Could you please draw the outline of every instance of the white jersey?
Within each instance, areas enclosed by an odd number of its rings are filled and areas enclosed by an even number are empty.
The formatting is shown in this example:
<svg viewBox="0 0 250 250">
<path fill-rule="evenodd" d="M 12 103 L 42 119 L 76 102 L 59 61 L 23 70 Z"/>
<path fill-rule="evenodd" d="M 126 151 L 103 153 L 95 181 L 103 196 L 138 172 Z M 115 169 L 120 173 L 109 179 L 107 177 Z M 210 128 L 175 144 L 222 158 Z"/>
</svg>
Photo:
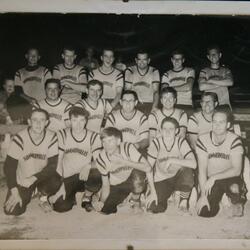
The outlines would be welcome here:
<svg viewBox="0 0 250 250">
<path fill-rule="evenodd" d="M 117 166 L 115 163 L 114 165 L 110 159 L 110 158 L 104 150 L 102 150 L 98 156 L 96 160 L 96 164 L 98 169 L 102 175 L 106 176 L 109 175 L 110 185 L 116 185 L 120 184 L 128 179 L 133 169 L 129 166 Z M 142 156 L 135 147 L 135 146 L 130 143 L 125 142 L 124 144 L 123 141 L 120 145 L 120 154 L 122 158 L 131 161 L 138 163 L 141 160 Z"/>
<path fill-rule="evenodd" d="M 208 81 L 213 79 L 220 79 L 224 80 L 227 79 L 231 80 L 233 79 L 231 71 L 227 68 L 223 66 L 222 66 L 217 69 L 213 69 L 209 67 L 207 67 L 201 70 L 199 77 L 199 82 L 200 80 L 204 80 Z M 230 101 L 229 96 L 228 87 L 224 86 L 220 86 L 220 87 L 211 90 L 207 90 L 207 91 L 216 93 L 218 97 L 218 99 L 219 105 L 223 105 L 226 104 L 230 106 Z"/>
<path fill-rule="evenodd" d="M 127 142 L 136 143 L 142 140 L 144 135 L 149 133 L 149 127 L 147 118 L 145 114 L 138 110 L 135 110 L 134 116 L 130 119 L 129 120 L 124 117 L 120 109 L 110 113 L 107 120 L 105 127 L 114 127 L 121 131 L 122 133 L 122 137 L 124 142 Z"/>
<path fill-rule="evenodd" d="M 105 99 L 113 99 L 116 97 L 117 89 L 118 88 L 123 88 L 124 81 L 122 72 L 115 68 L 113 68 L 111 72 L 106 74 L 107 73 L 102 72 L 100 67 L 96 68 L 98 69 L 95 69 L 89 73 L 89 81 L 94 79 L 97 80 L 101 81 L 103 84 L 103 93 L 102 97 Z"/>
<path fill-rule="evenodd" d="M 148 66 L 148 70 L 145 74 L 141 74 L 138 69 L 137 65 L 129 67 L 128 67 L 125 72 L 125 83 L 127 84 L 131 84 L 132 86 L 132 90 L 134 90 L 137 94 L 140 102 L 145 103 L 153 103 L 154 88 L 153 87 L 154 84 L 159 84 L 160 82 L 160 76 L 159 71 L 155 68 L 151 66 Z"/>
<path fill-rule="evenodd" d="M 99 151 L 102 147 L 100 137 L 97 133 L 91 132 L 93 131 L 84 130 L 83 137 L 81 140 L 78 140 L 73 136 L 71 128 L 67 128 L 62 130 L 58 134 L 59 144 L 59 148 L 63 153 L 62 165 L 63 171 L 63 177 L 66 178 L 75 174 L 79 174 L 82 168 L 91 165 L 92 157 L 95 159 Z"/>
<path fill-rule="evenodd" d="M 212 130 L 212 121 L 207 120 L 201 111 L 195 113 L 191 116 L 190 117 L 188 121 L 188 133 L 191 134 L 201 135 L 208 132 Z"/>
<path fill-rule="evenodd" d="M 61 98 L 65 99 L 67 101 L 72 104 L 74 104 L 79 100 L 81 99 L 82 92 L 75 90 L 74 90 L 70 87 L 67 86 L 67 81 L 71 84 L 78 85 L 82 85 L 87 84 L 87 77 L 85 69 L 81 66 L 80 65 L 76 65 L 72 68 L 68 68 L 63 64 L 59 64 L 54 67 L 53 72 L 53 77 L 60 80 L 61 82 L 62 87 Z"/>
<path fill-rule="evenodd" d="M 183 159 L 187 159 L 192 155 L 193 158 L 195 158 L 191 149 L 186 139 L 176 136 L 172 146 L 168 149 L 164 141 L 163 137 L 159 137 L 154 139 L 150 144 L 149 148 L 148 149 L 148 157 L 149 157 L 156 161 L 155 168 L 154 181 L 157 182 L 170 178 L 175 176 L 176 174 L 182 167 L 181 165 L 173 164 L 171 164 L 166 170 L 165 162 L 170 158 Z"/>
<path fill-rule="evenodd" d="M 208 177 L 231 168 L 232 165 L 230 156 L 233 154 L 238 154 L 242 155 L 244 151 L 242 143 L 240 137 L 235 134 L 228 131 L 225 140 L 220 144 L 215 144 L 212 138 L 212 132 L 207 133 L 199 137 L 196 146 L 196 152 L 199 158 L 199 155 L 204 155 L 208 160 Z"/>
<path fill-rule="evenodd" d="M 98 102 L 97 107 L 95 108 L 90 105 L 87 101 L 86 99 L 82 99 L 75 104 L 75 106 L 83 108 L 89 112 L 89 115 L 86 127 L 89 130 L 98 133 L 100 133 L 103 120 L 105 116 L 111 112 L 112 108 L 110 104 L 107 100 L 103 99 L 99 99 Z"/>
<path fill-rule="evenodd" d="M 47 166 L 48 160 L 50 158 L 58 155 L 58 141 L 56 133 L 48 130 L 45 130 L 44 136 L 40 143 L 36 144 L 33 140 L 30 135 L 29 128 L 26 128 L 15 135 L 11 142 L 10 146 L 8 150 L 8 155 L 14 159 L 18 160 L 18 165 L 16 174 L 17 176 L 17 183 L 22 186 L 28 187 L 32 185 L 33 181 L 28 180 L 28 178 L 40 172 Z"/>
<path fill-rule="evenodd" d="M 59 98 L 57 102 L 58 103 L 52 104 L 47 100 L 45 99 L 40 101 L 36 104 L 33 106 L 46 110 L 49 114 L 49 121 L 48 129 L 52 130 L 52 131 L 56 132 L 62 129 L 66 128 L 66 126 L 65 122 L 69 120 L 69 111 L 72 106 L 71 104 L 64 100 L 60 98 Z"/>
<path fill-rule="evenodd" d="M 18 70 L 15 74 L 15 84 L 16 86 L 20 86 L 23 88 L 23 92 L 27 95 L 31 97 L 36 99 L 37 101 L 41 100 L 45 98 L 45 83 L 47 79 L 51 78 L 51 74 L 49 70 L 45 67 L 41 66 L 31 67 L 28 66 L 26 67 Z"/>
<path fill-rule="evenodd" d="M 184 111 L 180 109 L 174 108 L 173 113 L 168 116 L 164 114 L 162 110 L 159 109 L 150 113 L 149 118 L 149 128 L 150 130 L 154 130 L 156 133 L 156 137 L 161 136 L 161 124 L 164 118 L 167 117 L 171 117 L 176 119 L 179 124 L 179 127 L 182 127 L 187 128 L 187 115 Z"/>
<path fill-rule="evenodd" d="M 171 87 L 175 88 L 176 87 L 184 85 L 182 84 L 187 84 L 187 80 L 190 78 L 195 78 L 195 73 L 194 69 L 186 67 L 185 67 L 180 71 L 175 71 L 172 69 L 163 74 L 162 79 L 162 85 L 166 84 Z M 186 105 L 192 105 L 192 90 L 188 91 L 178 91 L 177 89 L 177 104 Z"/>
</svg>

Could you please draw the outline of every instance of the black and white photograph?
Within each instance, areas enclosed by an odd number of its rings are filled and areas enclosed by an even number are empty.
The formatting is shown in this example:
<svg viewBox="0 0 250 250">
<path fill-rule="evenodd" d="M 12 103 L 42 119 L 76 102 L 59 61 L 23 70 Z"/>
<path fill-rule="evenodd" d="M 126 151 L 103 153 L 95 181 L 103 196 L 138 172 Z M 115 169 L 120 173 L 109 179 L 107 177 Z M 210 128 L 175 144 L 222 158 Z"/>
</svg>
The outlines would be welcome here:
<svg viewBox="0 0 250 250">
<path fill-rule="evenodd" d="M 224 242 L 223 248 L 231 249 L 236 241 L 243 242 L 236 246 L 241 249 L 249 247 L 250 231 L 250 84 L 250 15 L 209 14 L 203 15 L 163 13 L 112 13 L 95 11 L 88 13 L 83 11 L 74 12 L 8 12 L 0 14 L 0 204 L 0 246 L 6 242 L 41 240 L 55 240 L 63 244 L 52 249 L 161 249 L 175 248 L 180 242 L 191 239 L 198 243 L 204 240 L 215 240 L 214 249 Z M 77 248 L 72 247 L 75 240 L 82 240 L 84 244 Z M 209 248 L 207 243 L 201 244 L 200 249 Z M 35 249 L 51 249 L 38 245 Z M 126 6 L 130 1 L 123 1 L 122 6 Z"/>
</svg>

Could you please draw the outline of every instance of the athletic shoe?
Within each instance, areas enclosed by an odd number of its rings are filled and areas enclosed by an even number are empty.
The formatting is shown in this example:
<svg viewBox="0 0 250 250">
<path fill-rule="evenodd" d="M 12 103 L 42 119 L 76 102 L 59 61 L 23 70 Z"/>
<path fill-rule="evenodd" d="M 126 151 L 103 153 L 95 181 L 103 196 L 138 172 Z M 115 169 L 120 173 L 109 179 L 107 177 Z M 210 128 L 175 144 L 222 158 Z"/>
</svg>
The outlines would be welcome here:
<svg viewBox="0 0 250 250">
<path fill-rule="evenodd" d="M 40 200 L 39 205 L 45 213 L 51 212 L 53 209 L 51 205 L 48 200 L 44 201 L 45 200 Z"/>
<path fill-rule="evenodd" d="M 91 203 L 91 197 L 86 197 L 88 196 L 83 195 L 81 206 L 83 208 L 88 212 L 90 212 L 94 210 L 94 209 Z"/>
<path fill-rule="evenodd" d="M 231 205 L 232 207 L 232 216 L 235 217 L 242 217 L 244 213 L 243 209 L 244 211 L 244 209 L 242 204 L 238 203 L 237 204 L 233 204 Z"/>
</svg>

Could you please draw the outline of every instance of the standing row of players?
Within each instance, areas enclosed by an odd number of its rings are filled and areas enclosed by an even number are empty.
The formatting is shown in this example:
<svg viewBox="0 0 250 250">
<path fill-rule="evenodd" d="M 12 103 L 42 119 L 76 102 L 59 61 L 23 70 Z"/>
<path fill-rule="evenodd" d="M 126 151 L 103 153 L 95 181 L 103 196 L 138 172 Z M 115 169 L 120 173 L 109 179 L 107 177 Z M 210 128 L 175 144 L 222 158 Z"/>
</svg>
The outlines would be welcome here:
<svg viewBox="0 0 250 250">
<path fill-rule="evenodd" d="M 148 117 L 137 108 L 138 102 L 138 94 L 132 90 L 126 90 L 121 93 L 120 106 L 117 110 L 112 111 L 112 105 L 106 100 L 101 98 L 103 92 L 104 84 L 97 80 L 89 81 L 86 88 L 87 97 L 77 102 L 73 107 L 59 96 L 61 88 L 61 81 L 56 79 L 48 79 L 45 84 L 46 98 L 38 103 L 29 120 L 29 127 L 15 136 L 12 141 L 9 149 L 4 168 L 9 189 L 4 207 L 6 214 L 20 215 L 24 213 L 36 186 L 47 199 L 55 211 L 62 212 L 70 210 L 75 204 L 75 193 L 85 190 L 81 205 L 88 211 L 94 209 L 105 214 L 115 213 L 119 204 L 132 192 L 131 199 L 134 208 L 141 208 L 140 197 L 148 188 L 146 203 L 148 210 L 154 213 L 164 212 L 167 208 L 169 196 L 176 190 L 180 191 L 180 199 L 179 208 L 183 211 L 188 211 L 188 201 L 192 188 L 196 186 L 199 193 L 197 209 L 199 215 L 209 217 L 214 216 L 218 213 L 220 200 L 225 192 L 231 200 L 233 209 L 233 215 L 242 217 L 246 191 L 242 176 L 244 151 L 240 137 L 231 131 L 230 114 L 223 109 L 216 109 L 218 102 L 217 95 L 213 92 L 203 92 L 201 100 L 202 111 L 193 114 L 189 119 L 184 111 L 176 107 L 178 100 L 178 93 L 174 88 L 166 86 L 161 89 L 160 97 L 161 108 L 153 110 Z M 198 176 L 198 186 L 195 182 L 195 176 Z M 103 130 L 103 120 L 107 120 Z M 100 191 L 100 196 L 93 195 Z M 51 130 L 46 130 L 47 125 Z"/>
</svg>

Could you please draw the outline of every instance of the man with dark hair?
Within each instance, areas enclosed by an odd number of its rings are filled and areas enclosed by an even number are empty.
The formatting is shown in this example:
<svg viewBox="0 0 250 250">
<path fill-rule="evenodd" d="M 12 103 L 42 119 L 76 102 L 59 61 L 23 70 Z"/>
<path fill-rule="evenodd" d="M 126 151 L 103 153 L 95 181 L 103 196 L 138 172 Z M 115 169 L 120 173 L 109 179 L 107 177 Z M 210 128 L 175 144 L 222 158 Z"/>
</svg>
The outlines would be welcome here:
<svg viewBox="0 0 250 250">
<path fill-rule="evenodd" d="M 37 186 L 39 192 L 44 196 L 49 196 L 55 194 L 61 185 L 61 179 L 59 175 L 56 171 L 58 156 L 58 142 L 56 134 L 46 129 L 49 119 L 48 113 L 44 110 L 40 109 L 36 109 L 32 111 L 30 119 L 28 121 L 29 127 L 21 131 L 15 135 L 9 147 L 6 160 L 4 166 L 4 171 L 7 179 L 8 191 L 5 203 L 4 204 L 4 212 L 8 215 L 22 215 L 26 210 L 27 206 L 30 202 L 33 192 Z"/>
<path fill-rule="evenodd" d="M 61 64 L 56 65 L 53 70 L 53 77 L 60 80 L 61 82 L 62 87 L 61 94 L 61 98 L 72 104 L 74 104 L 81 99 L 82 93 L 86 92 L 87 77 L 85 69 L 81 66 L 76 64 L 75 62 L 77 57 L 75 49 L 71 47 L 64 47 L 62 55 L 63 63 Z"/>
<path fill-rule="evenodd" d="M 115 57 L 114 56 L 114 50 L 110 48 L 104 48 L 102 52 L 101 58 L 101 62 L 102 62 L 101 66 L 96 69 L 95 69 L 89 73 L 89 80 L 93 80 L 93 79 L 101 81 L 103 84 L 103 98 L 108 100 L 113 108 L 115 108 L 119 102 L 121 95 L 121 94 L 123 87 L 124 81 L 123 77 L 123 73 L 114 67 L 113 65 Z"/>
<path fill-rule="evenodd" d="M 135 66 L 128 67 L 125 72 L 125 89 L 129 90 L 130 89 L 136 91 L 139 99 L 140 104 L 138 108 L 147 115 L 154 109 L 158 108 L 159 96 L 159 92 L 160 76 L 159 71 L 155 68 L 149 65 L 150 63 L 150 58 L 148 52 L 144 51 L 139 51 L 136 56 L 135 60 L 136 64 Z"/>
<path fill-rule="evenodd" d="M 87 89 L 86 91 L 87 95 L 87 99 L 83 99 L 77 102 L 74 106 L 83 108 L 89 112 L 89 115 L 86 127 L 89 130 L 93 131 L 97 133 L 100 133 L 101 129 L 102 126 L 105 121 L 106 118 L 110 112 L 111 112 L 112 108 L 109 102 L 105 99 L 101 98 L 103 90 L 103 85 L 101 81 L 95 80 L 90 80 L 87 85 Z"/>
<path fill-rule="evenodd" d="M 244 203 L 246 202 L 246 193 L 245 184 L 242 178 L 243 156 L 244 151 L 240 137 L 227 130 L 230 126 L 229 113 L 223 110 L 215 110 L 212 119 L 212 131 L 200 136 L 198 139 L 196 147 L 196 152 L 198 160 L 200 197 L 197 203 L 197 211 L 200 216 L 205 217 L 212 217 L 216 216 L 220 208 L 219 204 L 225 192 L 231 200 L 232 204 L 232 216 L 242 216 Z"/>
<path fill-rule="evenodd" d="M 84 192 L 82 199 L 82 207 L 86 209 L 88 212 L 92 210 L 91 204 L 92 194 L 98 192 L 101 186 L 101 178 L 97 169 L 93 168 L 93 159 L 95 160 L 101 148 L 101 143 L 100 136 L 96 133 L 85 129 L 85 128 L 89 114 L 86 110 L 79 107 L 72 107 L 69 112 L 69 115 L 71 124 L 71 128 L 67 128 L 60 131 L 58 136 L 59 144 L 59 148 L 58 171 L 63 178 L 63 183 L 57 194 L 51 197 L 50 201 L 53 205 L 53 209 L 58 212 L 65 212 L 71 210 L 76 203 L 75 196 L 77 192 Z"/>
</svg>

